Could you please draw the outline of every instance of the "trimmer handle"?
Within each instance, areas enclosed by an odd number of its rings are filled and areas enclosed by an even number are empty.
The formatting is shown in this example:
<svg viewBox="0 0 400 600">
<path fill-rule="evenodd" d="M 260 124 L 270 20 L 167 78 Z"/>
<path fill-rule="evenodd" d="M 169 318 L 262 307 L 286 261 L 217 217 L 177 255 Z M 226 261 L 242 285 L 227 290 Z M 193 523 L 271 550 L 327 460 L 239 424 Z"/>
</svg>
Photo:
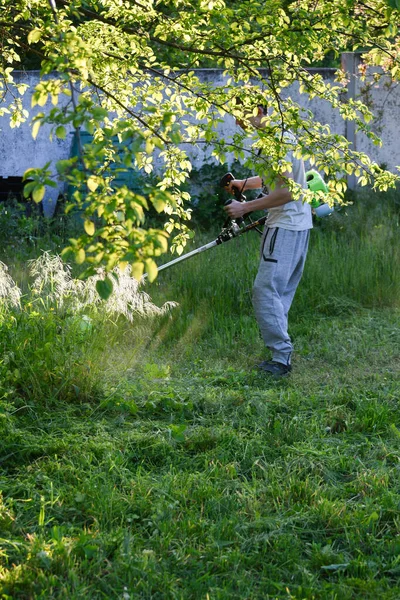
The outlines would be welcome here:
<svg viewBox="0 0 400 600">
<path fill-rule="evenodd" d="M 221 178 L 220 183 L 220 187 L 225 188 L 226 188 L 231 181 L 235 179 L 234 175 L 230 172 L 228 172 Z M 246 201 L 246 198 L 236 186 L 235 185 L 232 189 L 236 200 L 241 202 Z M 225 203 L 226 204 L 230 202 Z"/>
<path fill-rule="evenodd" d="M 244 219 L 243 218 L 240 218 L 236 219 L 232 219 L 232 223 L 235 222 L 240 226 L 244 223 Z M 227 206 L 233 202 L 231 201 L 233 200 L 229 199 L 224 203 L 224 206 Z M 223 226 L 226 227 L 230 220 L 229 217 Z"/>
</svg>

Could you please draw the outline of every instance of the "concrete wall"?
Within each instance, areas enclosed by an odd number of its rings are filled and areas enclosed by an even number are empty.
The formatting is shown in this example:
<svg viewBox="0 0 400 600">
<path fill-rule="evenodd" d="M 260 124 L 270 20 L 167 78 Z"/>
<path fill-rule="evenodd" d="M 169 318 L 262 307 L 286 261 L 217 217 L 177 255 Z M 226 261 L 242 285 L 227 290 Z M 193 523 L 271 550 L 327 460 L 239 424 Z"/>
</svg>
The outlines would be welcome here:
<svg viewBox="0 0 400 600">
<path fill-rule="evenodd" d="M 331 105 L 326 101 L 318 99 L 310 100 L 299 92 L 299 85 L 297 83 L 282 91 L 282 98 L 291 97 L 294 102 L 298 103 L 306 109 L 310 109 L 314 113 L 316 120 L 322 123 L 326 123 L 330 125 L 332 132 L 345 135 L 345 124 L 338 111 L 332 109 Z M 224 87 L 226 83 L 227 77 L 224 77 L 222 69 L 199 69 L 195 72 L 201 81 L 211 82 L 216 86 Z M 237 130 L 234 118 L 226 114 L 223 124 L 218 125 L 217 130 L 220 134 L 221 139 L 230 138 Z M 205 160 L 210 159 L 212 150 L 209 149 L 205 151 L 201 148 L 185 148 L 197 168 L 201 166 Z M 311 69 L 313 72 L 321 74 L 326 82 L 334 83 L 335 69 L 324 68 L 326 69 Z M 261 74 L 267 79 L 268 74 L 267 70 L 261 70 Z"/>
<path fill-rule="evenodd" d="M 30 108 L 34 88 L 39 81 L 39 71 L 21 72 L 13 72 L 15 84 L 23 83 L 30 86 L 22 97 L 24 109 L 29 110 L 29 119 L 19 127 L 11 128 L 7 114 L 0 118 L 0 177 L 22 176 L 27 169 L 41 167 L 50 162 L 54 165 L 60 159 L 68 158 L 70 150 L 71 136 L 67 136 L 67 140 L 60 140 L 54 137 L 52 141 L 49 140 L 50 126 L 46 125 L 41 128 L 36 139 L 33 139 L 30 124 L 31 120 L 38 112 L 45 112 L 47 107 L 52 107 L 49 101 L 45 107 Z M 58 196 L 64 190 L 61 184 L 57 189 L 47 186 L 46 193 L 43 203 L 44 214 L 49 217 L 53 214 Z M 10 92 L 5 96 L 4 105 L 7 106 L 12 99 Z M 65 103 L 69 100 L 65 97 L 61 101 Z"/>
<path fill-rule="evenodd" d="M 349 95 L 364 102 L 373 112 L 374 118 L 371 124 L 373 130 L 383 141 L 382 147 L 375 146 L 371 140 L 362 134 L 355 132 L 353 123 L 347 123 L 345 134 L 348 140 L 353 141 L 356 150 L 366 153 L 379 164 L 385 165 L 391 172 L 397 172 L 397 168 L 400 164 L 400 138 L 398 124 L 400 108 L 400 82 L 392 83 L 384 77 L 375 83 L 374 78 L 374 73 L 369 70 L 369 75 L 365 81 L 361 81 L 359 74 L 359 68 L 362 63 L 360 53 L 343 53 L 342 58 L 342 68 L 349 74 Z"/>
<path fill-rule="evenodd" d="M 357 150 L 367 152 L 377 163 L 385 163 L 390 170 L 394 171 L 399 163 L 400 139 L 397 128 L 397 117 L 400 107 L 400 86 L 389 88 L 382 83 L 366 90 L 366 85 L 359 80 L 358 73 L 359 55 L 349 54 L 343 55 L 343 65 L 350 75 L 349 93 L 353 97 L 367 98 L 376 117 L 374 126 L 383 140 L 383 148 L 376 147 L 362 134 L 357 134 L 352 124 L 346 124 L 327 102 L 317 99 L 311 100 L 300 95 L 298 83 L 285 90 L 285 94 L 306 108 L 313 110 L 316 120 L 330 125 L 332 131 L 347 136 Z M 0 177 L 22 176 L 26 169 L 33 167 L 41 167 L 49 161 L 54 165 L 59 160 L 70 156 L 72 133 L 68 134 L 66 140 L 53 139 L 49 140 L 49 125 L 41 128 L 35 141 L 32 137 L 29 123 L 36 114 L 51 106 L 49 101 L 45 107 L 31 108 L 31 99 L 34 88 L 39 79 L 39 73 L 35 71 L 14 73 L 15 83 L 27 83 L 30 86 L 22 98 L 24 106 L 30 113 L 28 121 L 17 128 L 11 129 L 7 115 L 0 117 Z M 58 195 L 64 191 L 61 182 L 58 189 L 48 188 L 43 203 L 44 215 L 52 216 Z M 213 82 L 217 86 L 222 86 L 226 83 L 221 69 L 200 69 L 197 73 L 201 80 Z M 196 147 L 186 148 L 197 168 L 210 158 L 211 151 Z M 237 128 L 232 117 L 226 115 L 224 124 L 218 127 L 221 137 L 229 137 Z M 321 73 L 325 80 L 333 83 L 335 69 L 315 69 L 312 71 Z M 71 99 L 60 98 L 61 105 Z M 11 98 L 9 93 L 5 100 L 6 106 Z M 353 188 L 355 181 L 350 179 L 349 183 Z"/>
</svg>

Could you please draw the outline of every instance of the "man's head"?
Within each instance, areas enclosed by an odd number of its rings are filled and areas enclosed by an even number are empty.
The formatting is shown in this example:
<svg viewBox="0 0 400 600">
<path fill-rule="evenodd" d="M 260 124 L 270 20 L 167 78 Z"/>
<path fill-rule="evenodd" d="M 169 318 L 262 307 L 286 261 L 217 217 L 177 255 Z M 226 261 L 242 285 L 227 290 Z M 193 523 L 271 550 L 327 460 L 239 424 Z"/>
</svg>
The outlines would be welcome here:
<svg viewBox="0 0 400 600">
<path fill-rule="evenodd" d="M 248 122 L 256 128 L 259 129 L 264 127 L 263 119 L 267 114 L 267 106 L 259 104 L 257 107 L 257 114 L 254 116 L 254 112 L 245 117 L 245 120 L 242 120 L 236 117 L 236 124 L 240 126 L 242 129 L 246 129 L 246 122 Z"/>
</svg>

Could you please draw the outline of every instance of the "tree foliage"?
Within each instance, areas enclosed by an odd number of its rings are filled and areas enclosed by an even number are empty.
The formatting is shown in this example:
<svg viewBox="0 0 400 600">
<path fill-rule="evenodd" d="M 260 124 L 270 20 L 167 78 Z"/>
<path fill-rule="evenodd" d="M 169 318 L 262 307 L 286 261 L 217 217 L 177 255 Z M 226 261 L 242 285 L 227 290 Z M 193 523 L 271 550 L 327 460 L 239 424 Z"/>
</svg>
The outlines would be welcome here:
<svg viewBox="0 0 400 600">
<path fill-rule="evenodd" d="M 189 197 L 179 189 L 192 170 L 186 149 L 192 145 L 210 146 L 216 161 L 224 162 L 229 154 L 267 178 L 284 171 L 287 139 L 282 136 L 286 128 L 294 132 L 298 141 L 298 154 L 329 176 L 333 199 L 341 202 L 348 174 L 355 174 L 360 184 L 384 189 L 395 184 L 396 176 L 380 168 L 365 154 L 355 151 L 344 137 L 330 131 L 329 126 L 316 122 L 311 111 L 302 109 L 285 91 L 296 81 L 306 98 L 324 98 L 345 120 L 351 121 L 377 144 L 381 143 L 369 127 L 372 116 L 369 108 L 357 100 L 344 101 L 347 77 L 339 68 L 334 86 L 307 69 L 329 54 L 338 57 L 342 51 L 364 51 L 366 65 L 379 65 L 391 77 L 398 77 L 399 24 L 400 14 L 397 0 L 197 0 L 0 0 L 2 41 L 2 115 L 9 111 L 13 126 L 28 118 L 19 96 L 25 89 L 13 87 L 13 72 L 23 56 L 36 54 L 41 66 L 41 79 L 33 94 L 33 106 L 43 107 L 31 123 L 35 137 L 44 123 L 49 123 L 55 136 L 63 139 L 72 128 L 93 134 L 93 143 L 79 147 L 78 157 L 57 163 L 58 176 L 75 188 L 73 203 L 85 210 L 84 232 L 67 249 L 79 263 L 103 264 L 110 270 L 117 264 L 130 264 L 138 278 L 146 270 L 151 279 L 157 274 L 154 259 L 167 250 L 169 237 L 173 246 L 181 252 L 187 235 L 185 201 Z M 270 106 L 264 131 L 236 132 L 231 139 L 224 139 L 215 127 L 229 114 L 242 119 L 258 104 Z M 140 194 L 126 186 L 112 186 L 112 172 L 135 167 L 150 176 Z M 30 191 L 39 202 L 51 177 L 51 165 L 28 172 Z M 196 68 L 211 65 L 225 70 L 226 85 L 217 87 L 197 77 Z M 164 230 L 146 228 L 146 213 L 150 204 L 166 216 Z M 252 146 L 244 141 L 250 132 L 253 137 Z M 14 95 L 10 103 L 6 90 Z M 293 194 L 300 194 L 294 185 Z"/>
</svg>

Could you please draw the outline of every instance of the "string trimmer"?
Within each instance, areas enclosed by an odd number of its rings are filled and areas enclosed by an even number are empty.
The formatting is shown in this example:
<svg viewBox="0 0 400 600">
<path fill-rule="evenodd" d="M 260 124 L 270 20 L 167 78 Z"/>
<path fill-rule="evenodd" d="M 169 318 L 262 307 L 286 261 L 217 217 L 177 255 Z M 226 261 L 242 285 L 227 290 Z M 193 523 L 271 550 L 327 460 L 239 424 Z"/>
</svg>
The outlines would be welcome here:
<svg viewBox="0 0 400 600">
<path fill-rule="evenodd" d="M 242 219 L 235 220 L 227 219 L 220 233 L 216 239 L 163 265 L 158 267 L 159 272 L 176 264 L 221 244 L 229 241 L 234 238 L 239 236 L 252 230 L 257 230 L 260 234 L 262 233 L 258 228 L 263 225 L 267 217 L 268 216 L 264 216 L 254 222 L 250 218 L 250 222 L 246 224 L 244 220 Z M 230 181 L 234 180 L 234 176 L 230 173 L 225 174 L 220 181 L 220 187 L 226 187 Z M 233 188 L 235 199 L 241 202 L 245 202 L 246 198 L 238 188 Z M 225 204 L 226 206 L 232 201 L 228 200 Z"/>
<path fill-rule="evenodd" d="M 221 244 L 250 231 L 255 230 L 262 235 L 262 231 L 258 228 L 263 225 L 268 216 L 266 215 L 253 222 L 249 216 L 246 217 L 250 222 L 246 223 L 243 219 L 231 220 L 228 218 L 224 224 L 223 228 L 216 239 L 165 264 L 158 267 L 159 272 Z M 309 188 L 314 191 L 320 190 L 327 193 L 328 189 L 321 177 L 316 171 L 309 171 L 306 175 L 307 183 Z M 334 211 L 328 204 L 321 204 L 317 198 L 311 203 L 315 213 L 319 216 L 324 216 Z M 220 182 L 220 187 L 224 188 L 235 178 L 232 173 L 227 173 L 222 178 Z M 236 200 L 240 202 L 245 202 L 246 198 L 238 188 L 234 187 L 233 192 Z M 231 200 L 228 200 L 225 205 L 230 204 Z M 319 214 L 317 209 L 322 209 Z"/>
</svg>

